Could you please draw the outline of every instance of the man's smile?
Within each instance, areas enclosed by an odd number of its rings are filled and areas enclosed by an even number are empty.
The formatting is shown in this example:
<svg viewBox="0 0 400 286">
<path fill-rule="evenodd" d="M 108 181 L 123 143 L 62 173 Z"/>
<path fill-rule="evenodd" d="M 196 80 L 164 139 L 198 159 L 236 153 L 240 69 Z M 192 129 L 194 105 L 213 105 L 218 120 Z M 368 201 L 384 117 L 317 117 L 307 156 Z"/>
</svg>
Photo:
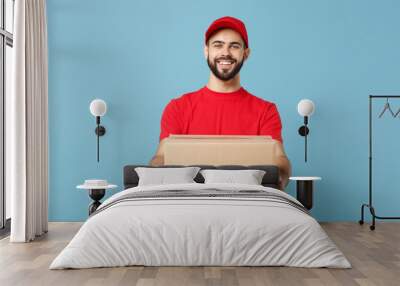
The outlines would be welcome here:
<svg viewBox="0 0 400 286">
<path fill-rule="evenodd" d="M 216 60 L 217 64 L 222 68 L 227 69 L 231 68 L 232 66 L 235 62 L 234 60 L 229 60 L 223 59 L 225 60 Z"/>
</svg>

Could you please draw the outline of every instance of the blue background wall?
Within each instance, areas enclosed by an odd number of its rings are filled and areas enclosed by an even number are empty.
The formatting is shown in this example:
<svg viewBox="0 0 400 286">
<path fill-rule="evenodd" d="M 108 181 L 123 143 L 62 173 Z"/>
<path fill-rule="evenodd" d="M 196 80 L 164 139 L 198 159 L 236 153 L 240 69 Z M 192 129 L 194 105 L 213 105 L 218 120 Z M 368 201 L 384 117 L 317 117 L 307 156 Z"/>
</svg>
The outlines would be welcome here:
<svg viewBox="0 0 400 286">
<path fill-rule="evenodd" d="M 209 70 L 203 57 L 203 39 L 205 30 L 214 19 L 227 15 L 241 18 L 247 25 L 252 55 L 241 71 L 243 86 L 254 94 L 277 104 L 283 121 L 283 134 L 287 153 L 292 162 L 294 175 L 317 175 L 324 178 L 316 184 L 314 216 L 321 221 L 358 221 L 360 204 L 368 198 L 368 94 L 400 94 L 400 16 L 400 1 L 337 0 L 281 1 L 197 1 L 47 0 L 49 63 L 50 171 L 49 218 L 53 221 L 86 220 L 89 198 L 85 192 L 74 188 L 86 178 L 103 178 L 122 186 L 122 166 L 133 163 L 147 163 L 154 153 L 158 143 L 160 117 L 164 107 L 172 98 L 204 86 L 208 78 Z M 399 128 L 400 118 L 376 118 L 385 102 L 377 101 L 374 109 L 375 147 L 375 201 L 379 215 L 399 214 L 400 192 Z M 296 133 L 303 120 L 296 111 L 297 102 L 303 98 L 312 99 L 316 105 L 316 111 L 310 120 L 309 163 L 304 163 L 303 138 Z M 101 140 L 101 163 L 96 162 L 95 120 L 89 112 L 89 103 L 95 98 L 103 98 L 110 108 L 102 121 L 108 132 Z M 400 106 L 400 100 L 391 102 L 396 111 Z M 290 194 L 294 194 L 294 182 L 287 187 Z"/>
</svg>

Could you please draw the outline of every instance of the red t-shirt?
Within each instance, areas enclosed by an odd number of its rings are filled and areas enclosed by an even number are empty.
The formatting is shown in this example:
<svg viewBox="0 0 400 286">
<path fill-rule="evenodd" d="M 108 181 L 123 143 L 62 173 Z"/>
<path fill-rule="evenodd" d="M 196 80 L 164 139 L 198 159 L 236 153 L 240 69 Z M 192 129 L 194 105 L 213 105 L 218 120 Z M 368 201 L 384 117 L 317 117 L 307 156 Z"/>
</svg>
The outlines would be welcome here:
<svg viewBox="0 0 400 286">
<path fill-rule="evenodd" d="M 280 117 L 275 104 L 264 100 L 251 94 L 241 87 L 238 91 L 226 93 L 215 92 L 209 89 L 206 86 L 195 92 L 185 94 L 178 98 L 171 100 L 164 110 L 161 121 L 160 141 L 171 134 L 210 135 L 269 135 L 273 138 L 282 142 L 281 130 L 282 128 Z"/>
</svg>

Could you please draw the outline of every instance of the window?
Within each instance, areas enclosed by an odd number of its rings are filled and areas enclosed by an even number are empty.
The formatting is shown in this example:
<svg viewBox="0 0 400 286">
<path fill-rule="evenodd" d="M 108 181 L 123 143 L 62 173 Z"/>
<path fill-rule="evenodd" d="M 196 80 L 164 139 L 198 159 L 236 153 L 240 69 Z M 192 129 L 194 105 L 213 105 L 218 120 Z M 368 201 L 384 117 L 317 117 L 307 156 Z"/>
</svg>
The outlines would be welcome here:
<svg viewBox="0 0 400 286">
<path fill-rule="evenodd" d="M 7 230 L 5 226 L 9 227 L 9 220 L 11 215 L 10 208 L 10 196 L 5 187 L 5 167 L 4 169 L 5 145 L 5 101 L 6 95 L 11 92 L 11 70 L 13 62 L 12 56 L 13 38 L 14 7 L 14 6 L 14 0 L 0 0 L 0 77 L 0 229 L 1 227 L 0 236 Z"/>
</svg>

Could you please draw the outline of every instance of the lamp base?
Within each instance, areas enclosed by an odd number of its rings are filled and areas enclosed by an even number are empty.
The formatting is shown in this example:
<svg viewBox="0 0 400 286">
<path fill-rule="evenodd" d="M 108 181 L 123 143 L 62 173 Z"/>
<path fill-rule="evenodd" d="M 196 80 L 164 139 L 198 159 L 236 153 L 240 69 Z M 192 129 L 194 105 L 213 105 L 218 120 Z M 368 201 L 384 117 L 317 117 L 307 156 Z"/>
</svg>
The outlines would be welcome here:
<svg viewBox="0 0 400 286">
<path fill-rule="evenodd" d="M 105 127 L 104 127 L 100 125 L 101 126 L 96 127 L 95 131 L 96 135 L 101 136 L 103 136 L 106 132 L 106 131 Z"/>
<path fill-rule="evenodd" d="M 309 134 L 309 128 L 306 126 L 305 125 L 301 126 L 298 130 L 298 132 L 301 136 L 305 136 Z"/>
</svg>

